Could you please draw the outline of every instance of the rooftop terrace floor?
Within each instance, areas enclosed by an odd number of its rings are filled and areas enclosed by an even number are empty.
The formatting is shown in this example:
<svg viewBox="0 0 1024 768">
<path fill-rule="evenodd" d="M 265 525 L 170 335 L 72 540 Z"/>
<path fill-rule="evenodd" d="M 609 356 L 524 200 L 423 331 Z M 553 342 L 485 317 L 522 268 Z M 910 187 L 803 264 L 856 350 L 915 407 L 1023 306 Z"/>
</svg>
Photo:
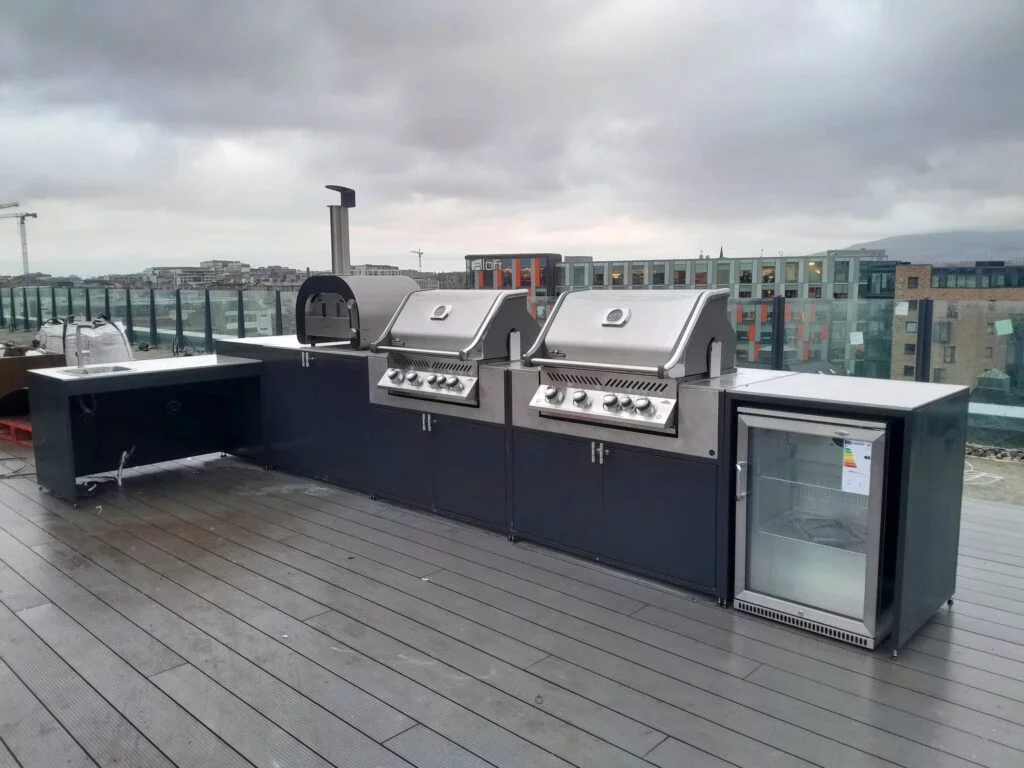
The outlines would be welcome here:
<svg viewBox="0 0 1024 768">
<path fill-rule="evenodd" d="M 893 662 L 884 652 L 867 652 L 718 607 L 706 599 L 423 513 L 410 511 L 341 490 L 220 458 L 192 460 L 129 473 L 123 491 L 110 490 L 76 509 L 40 491 L 13 447 L 0 457 L 10 476 L 0 482 L 0 766 L 67 766 L 418 766 L 425 768 L 648 766 L 1011 766 L 1024 765 L 1024 510 L 994 500 L 965 499 L 957 603 L 941 611 Z M 1024 471 L 978 459 L 967 492 L 998 499 Z"/>
</svg>

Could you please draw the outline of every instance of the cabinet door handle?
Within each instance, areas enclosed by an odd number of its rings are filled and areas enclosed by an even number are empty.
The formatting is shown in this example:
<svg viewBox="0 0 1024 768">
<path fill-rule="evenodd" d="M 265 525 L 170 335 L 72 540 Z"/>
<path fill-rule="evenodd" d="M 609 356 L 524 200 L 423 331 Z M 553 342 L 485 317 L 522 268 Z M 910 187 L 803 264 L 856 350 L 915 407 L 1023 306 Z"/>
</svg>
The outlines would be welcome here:
<svg viewBox="0 0 1024 768">
<path fill-rule="evenodd" d="M 426 414 L 421 414 L 421 431 L 425 432 L 426 430 Z"/>
<path fill-rule="evenodd" d="M 745 483 L 745 472 L 748 461 L 738 461 L 736 464 L 736 487 L 735 500 L 740 501 L 746 498 L 748 494 Z"/>
<path fill-rule="evenodd" d="M 426 431 L 431 433 L 432 429 L 432 423 L 433 419 L 431 414 L 425 414 L 426 426 Z"/>
<path fill-rule="evenodd" d="M 591 460 L 592 464 L 595 463 L 596 455 L 596 445 L 594 441 L 591 441 L 590 445 L 591 455 Z"/>
<path fill-rule="evenodd" d="M 604 462 L 604 458 L 609 452 L 604 447 L 603 442 L 598 444 L 597 452 L 598 454 L 598 463 L 602 466 Z"/>
</svg>

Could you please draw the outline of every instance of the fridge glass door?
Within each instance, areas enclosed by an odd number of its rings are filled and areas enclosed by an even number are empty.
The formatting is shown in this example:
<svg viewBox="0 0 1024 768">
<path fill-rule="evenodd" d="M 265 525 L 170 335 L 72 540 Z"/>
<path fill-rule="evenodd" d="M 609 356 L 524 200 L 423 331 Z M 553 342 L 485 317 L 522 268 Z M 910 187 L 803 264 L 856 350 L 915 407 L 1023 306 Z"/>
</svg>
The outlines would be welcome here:
<svg viewBox="0 0 1024 768">
<path fill-rule="evenodd" d="M 736 585 L 742 589 L 873 625 L 874 596 L 877 583 L 877 556 L 882 471 L 884 466 L 884 425 L 875 428 L 853 427 L 827 422 L 741 415 L 741 425 L 745 426 L 746 455 L 739 458 L 746 464 L 745 523 L 745 584 Z"/>
</svg>

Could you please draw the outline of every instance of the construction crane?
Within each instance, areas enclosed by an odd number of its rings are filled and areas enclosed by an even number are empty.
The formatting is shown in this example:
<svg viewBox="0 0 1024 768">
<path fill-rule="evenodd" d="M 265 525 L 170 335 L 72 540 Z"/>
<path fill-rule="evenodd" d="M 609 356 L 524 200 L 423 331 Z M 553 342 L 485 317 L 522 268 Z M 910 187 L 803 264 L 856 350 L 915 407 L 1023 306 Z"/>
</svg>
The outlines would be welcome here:
<svg viewBox="0 0 1024 768">
<path fill-rule="evenodd" d="M 28 212 L 0 214 L 0 219 L 13 218 L 17 218 L 19 222 L 21 245 L 23 264 L 23 273 L 27 277 L 29 273 L 27 238 L 26 219 L 31 218 L 38 218 L 36 213 Z M 20 203 L 14 202 L 10 203 L 0 204 L 0 208 L 18 207 Z"/>
<path fill-rule="evenodd" d="M 423 252 L 421 248 L 416 250 L 410 250 L 410 253 L 416 254 L 418 257 L 418 271 L 422 274 L 422 260 Z"/>
</svg>

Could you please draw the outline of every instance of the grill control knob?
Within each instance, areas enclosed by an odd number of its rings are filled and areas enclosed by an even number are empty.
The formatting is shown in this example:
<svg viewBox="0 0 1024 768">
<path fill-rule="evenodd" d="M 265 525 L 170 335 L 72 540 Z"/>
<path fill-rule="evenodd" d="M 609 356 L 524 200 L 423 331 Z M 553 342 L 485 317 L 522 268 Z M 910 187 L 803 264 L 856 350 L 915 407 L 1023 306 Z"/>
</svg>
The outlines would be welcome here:
<svg viewBox="0 0 1024 768">
<path fill-rule="evenodd" d="M 586 405 L 589 399 L 589 395 L 583 390 L 575 390 L 572 397 L 573 403 L 579 407 L 582 407 Z"/>
<path fill-rule="evenodd" d="M 436 373 L 432 373 L 427 376 L 426 382 L 430 386 L 437 386 L 438 382 L 438 377 Z"/>
<path fill-rule="evenodd" d="M 633 405 L 633 399 L 628 395 L 619 395 L 618 398 L 618 406 L 624 410 L 632 409 Z"/>
<path fill-rule="evenodd" d="M 415 371 L 409 371 L 406 375 L 406 381 L 414 385 L 419 383 L 419 373 Z"/>
<path fill-rule="evenodd" d="M 547 386 L 544 392 L 544 396 L 547 401 L 551 403 L 557 403 L 561 401 L 563 397 L 563 391 L 559 388 L 552 386 Z"/>
<path fill-rule="evenodd" d="M 390 381 L 396 381 L 400 375 L 400 371 L 396 369 L 392 368 L 386 371 L 386 375 Z"/>
<path fill-rule="evenodd" d="M 446 385 L 451 389 L 461 389 L 462 385 L 458 377 L 454 376 L 448 376 L 446 380 Z"/>
<path fill-rule="evenodd" d="M 603 397 L 603 405 L 605 409 L 610 410 L 616 410 L 619 406 L 619 401 L 617 396 L 613 394 L 608 394 Z"/>
<path fill-rule="evenodd" d="M 645 397 L 641 397 L 636 400 L 636 411 L 645 415 L 649 415 L 653 413 L 653 408 L 650 399 Z"/>
</svg>

